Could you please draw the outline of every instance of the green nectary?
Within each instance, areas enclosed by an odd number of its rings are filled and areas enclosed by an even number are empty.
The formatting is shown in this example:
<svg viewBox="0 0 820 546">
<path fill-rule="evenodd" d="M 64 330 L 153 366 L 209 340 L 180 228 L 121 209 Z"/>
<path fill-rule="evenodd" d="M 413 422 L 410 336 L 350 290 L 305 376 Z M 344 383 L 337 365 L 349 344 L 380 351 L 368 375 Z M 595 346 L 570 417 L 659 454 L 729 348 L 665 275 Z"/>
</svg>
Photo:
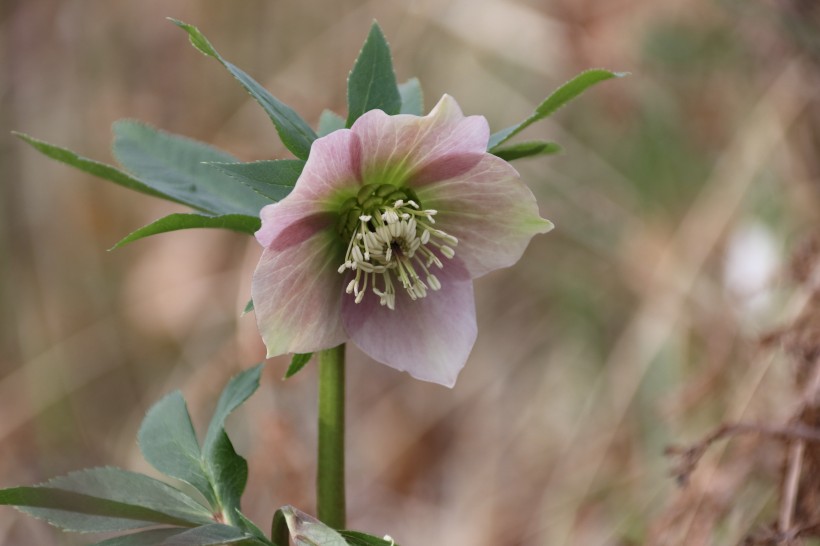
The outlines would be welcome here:
<svg viewBox="0 0 820 546">
<path fill-rule="evenodd" d="M 341 206 L 336 226 L 336 231 L 345 242 L 349 241 L 360 222 L 359 218 L 364 215 L 374 217 L 382 212 L 384 207 L 392 207 L 398 201 L 413 201 L 421 208 L 421 203 L 416 193 L 412 188 L 404 187 L 400 188 L 391 184 L 368 184 L 361 187 L 356 196 L 348 198 Z"/>
</svg>

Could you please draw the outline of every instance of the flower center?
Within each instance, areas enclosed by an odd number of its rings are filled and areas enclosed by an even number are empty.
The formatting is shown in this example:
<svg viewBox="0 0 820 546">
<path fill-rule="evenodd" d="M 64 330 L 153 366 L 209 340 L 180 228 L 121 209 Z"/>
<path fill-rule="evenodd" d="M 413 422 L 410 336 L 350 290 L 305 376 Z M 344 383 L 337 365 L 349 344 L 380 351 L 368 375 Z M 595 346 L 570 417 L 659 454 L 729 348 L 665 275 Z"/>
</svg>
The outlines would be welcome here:
<svg viewBox="0 0 820 546">
<path fill-rule="evenodd" d="M 356 197 L 352 197 L 343 204 L 336 228 L 343 240 L 349 241 L 344 263 L 337 270 L 342 273 L 349 269 L 355 272 L 355 277 L 347 284 L 346 293 L 355 295 L 355 302 L 360 304 L 368 288 L 380 298 L 380 304 L 395 310 L 395 291 L 398 283 L 413 300 L 425 297 L 428 289 L 437 290 L 441 288 L 440 282 L 430 270 L 432 266 L 443 267 L 439 254 L 449 259 L 455 255 L 453 248 L 458 242 L 456 238 L 434 227 L 436 210 L 422 208 L 417 195 L 411 188 L 398 188 L 389 184 L 369 184 L 361 188 Z"/>
</svg>

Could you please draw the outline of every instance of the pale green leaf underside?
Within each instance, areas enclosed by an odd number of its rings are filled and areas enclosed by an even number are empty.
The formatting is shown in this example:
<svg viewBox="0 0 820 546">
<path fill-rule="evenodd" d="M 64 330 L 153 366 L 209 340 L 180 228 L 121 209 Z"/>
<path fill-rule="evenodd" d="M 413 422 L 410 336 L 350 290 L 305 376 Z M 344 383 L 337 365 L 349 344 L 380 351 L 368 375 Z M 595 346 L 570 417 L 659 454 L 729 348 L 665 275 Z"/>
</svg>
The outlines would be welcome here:
<svg viewBox="0 0 820 546">
<path fill-rule="evenodd" d="M 337 130 L 345 128 L 345 119 L 334 112 L 326 109 L 320 115 L 318 127 L 318 133 L 319 137 L 325 136 Z"/>
<path fill-rule="evenodd" d="M 628 73 L 619 73 L 601 69 L 592 69 L 581 73 L 557 89 L 541 103 L 529 117 L 522 122 L 492 134 L 488 144 L 488 150 L 493 152 L 496 147 L 534 123 L 549 116 L 561 107 L 593 85 L 606 80 L 625 76 Z"/>
<path fill-rule="evenodd" d="M 364 533 L 356 531 L 343 530 L 339 532 L 346 541 L 349 546 L 399 546 L 394 542 L 390 542 L 378 537 Z"/>
<path fill-rule="evenodd" d="M 424 115 L 423 93 L 420 82 L 417 78 L 414 77 L 403 83 L 398 86 L 402 102 L 400 112 L 402 114 L 409 114 L 419 116 Z"/>
<path fill-rule="evenodd" d="M 292 109 L 273 96 L 268 91 L 245 72 L 223 58 L 200 31 L 196 27 L 174 19 L 169 19 L 175 24 L 187 32 L 191 42 L 200 52 L 217 60 L 236 78 L 245 89 L 264 109 L 273 123 L 284 145 L 297 157 L 301 159 L 307 159 L 311 145 L 317 136 L 310 126 Z"/>
<path fill-rule="evenodd" d="M 378 24 L 374 22 L 348 78 L 348 114 L 346 126 L 351 127 L 356 120 L 367 111 L 379 109 L 391 116 L 400 113 L 402 102 L 393 67 L 391 53 L 387 42 Z"/>
</svg>

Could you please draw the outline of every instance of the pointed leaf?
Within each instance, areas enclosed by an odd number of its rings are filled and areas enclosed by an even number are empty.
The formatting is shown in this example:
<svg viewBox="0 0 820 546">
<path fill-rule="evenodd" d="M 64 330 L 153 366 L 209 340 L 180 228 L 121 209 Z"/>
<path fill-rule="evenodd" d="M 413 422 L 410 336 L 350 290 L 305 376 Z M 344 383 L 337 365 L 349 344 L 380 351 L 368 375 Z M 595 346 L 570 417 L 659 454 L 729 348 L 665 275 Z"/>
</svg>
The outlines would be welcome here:
<svg viewBox="0 0 820 546">
<path fill-rule="evenodd" d="M 527 141 L 506 146 L 497 147 L 493 149 L 491 153 L 507 161 L 512 161 L 518 159 L 540 155 L 548 155 L 560 152 L 562 149 L 557 143 L 545 141 Z"/>
<path fill-rule="evenodd" d="M 271 538 L 275 546 L 289 546 L 289 542 L 290 534 L 285 516 L 281 508 L 276 510 L 273 517 L 271 525 Z"/>
<path fill-rule="evenodd" d="M 271 546 L 273 546 L 271 542 L 265 537 L 264 532 L 242 513 L 237 509 L 235 512 L 236 520 L 238 525 L 241 529 L 257 538 L 262 542 Z"/>
<path fill-rule="evenodd" d="M 270 202 L 277 202 L 285 198 L 293 189 L 306 163 L 301 160 L 268 160 L 243 163 L 212 163 L 208 165 L 223 172 L 252 189 Z"/>
<path fill-rule="evenodd" d="M 368 534 L 355 531 L 343 530 L 339 532 L 350 546 L 400 546 L 394 542 L 396 541 L 390 541 Z"/>
<path fill-rule="evenodd" d="M 492 152 L 498 146 L 533 123 L 549 116 L 562 106 L 582 93 L 590 87 L 600 82 L 613 78 L 618 78 L 628 75 L 628 73 L 619 73 L 601 69 L 593 69 L 583 72 L 557 89 L 538 106 L 532 115 L 522 122 L 491 135 L 488 145 L 488 150 Z"/>
<path fill-rule="evenodd" d="M 424 111 L 423 102 L 423 93 L 420 82 L 417 78 L 414 77 L 398 86 L 402 102 L 400 114 L 409 114 L 418 116 L 422 116 Z"/>
<path fill-rule="evenodd" d="M 138 434 L 138 443 L 145 459 L 159 471 L 190 484 L 198 490 L 211 504 L 215 502 L 214 495 L 207 472 L 203 467 L 201 452 L 185 401 L 180 392 L 175 391 L 158 402 L 147 412 Z"/>
<path fill-rule="evenodd" d="M 319 138 L 337 130 L 345 128 L 345 119 L 334 112 L 330 110 L 324 109 L 319 118 L 318 133 Z"/>
<path fill-rule="evenodd" d="M 211 546 L 229 544 L 233 544 L 254 538 L 252 536 L 233 526 L 216 523 L 212 524 L 196 527 L 170 537 L 161 542 L 159 546 Z"/>
<path fill-rule="evenodd" d="M 153 529 L 116 537 L 96 543 L 91 546 L 155 546 L 159 544 L 163 544 L 165 540 L 188 530 L 187 528 L 167 528 L 165 529 Z"/>
<path fill-rule="evenodd" d="M 129 120 L 115 122 L 113 129 L 115 137 L 113 151 L 116 158 L 128 171 L 153 188 L 178 198 L 196 208 L 216 214 L 243 214 L 257 217 L 259 212 L 269 201 L 227 175 L 208 166 L 203 162 L 237 162 L 234 157 L 209 145 L 184 137 L 163 132 L 142 123 Z"/>
<path fill-rule="evenodd" d="M 284 515 L 286 521 L 292 538 L 297 546 L 347 546 L 347 542 L 338 532 L 310 516 L 298 510 L 291 506 L 286 506 L 280 509 Z"/>
<path fill-rule="evenodd" d="M 264 364 L 264 362 L 254 367 L 239 373 L 230 380 L 222 392 L 207 432 L 202 451 L 207 458 L 214 448 L 224 427 L 224 423 L 229 414 L 248 399 L 258 387 L 260 377 Z"/>
<path fill-rule="evenodd" d="M 250 299 L 245 306 L 243 310 L 242 315 L 244 315 L 254 310 L 254 304 L 252 299 Z"/>
<path fill-rule="evenodd" d="M 186 526 L 208 523 L 212 521 L 210 511 L 187 495 L 153 478 L 119 469 L 106 467 L 87 469 L 56 478 L 37 486 L 0 490 L 0 504 L 13 505 L 30 514 L 63 529 L 78 531 L 111 531 L 138 528 L 157 523 Z"/>
<path fill-rule="evenodd" d="M 213 477 L 213 482 L 218 502 L 227 521 L 234 523 L 236 519 L 236 514 L 240 507 L 241 497 L 247 483 L 248 473 L 248 465 L 246 460 L 236 453 L 230 440 L 225 431 L 221 430 L 206 462 Z"/>
<path fill-rule="evenodd" d="M 291 377 L 297 373 L 311 360 L 313 353 L 305 353 L 303 354 L 294 354 L 290 364 L 283 379 L 287 379 Z"/>
<path fill-rule="evenodd" d="M 264 109 L 274 124 L 283 143 L 296 157 L 307 160 L 312 142 L 317 138 L 315 133 L 311 128 L 296 112 L 273 96 L 263 87 L 243 71 L 223 58 L 197 28 L 178 20 L 169 19 L 175 24 L 186 31 L 192 44 L 202 53 L 218 60 L 240 83 L 246 90 Z"/>
<path fill-rule="evenodd" d="M 134 231 L 116 243 L 110 250 L 115 250 L 140 239 L 159 234 L 180 230 L 199 228 L 213 228 L 226 229 L 243 233 L 252 234 L 260 228 L 261 222 L 259 218 L 242 214 L 230 214 L 218 216 L 212 216 L 190 213 L 175 213 L 159 219 Z"/>
<path fill-rule="evenodd" d="M 108 165 L 80 156 L 74 152 L 42 141 L 21 133 L 14 132 L 13 134 L 47 156 L 61 162 L 93 175 L 115 183 L 124 187 L 152 196 L 183 204 L 190 204 L 184 200 L 157 189 L 112 166 Z"/>
<path fill-rule="evenodd" d="M 379 109 L 390 115 L 398 114 L 401 108 L 402 102 L 397 84 L 389 46 L 378 24 L 374 21 L 368 36 L 348 78 L 348 114 L 346 126 L 350 127 L 365 112 L 375 109 Z"/>
</svg>

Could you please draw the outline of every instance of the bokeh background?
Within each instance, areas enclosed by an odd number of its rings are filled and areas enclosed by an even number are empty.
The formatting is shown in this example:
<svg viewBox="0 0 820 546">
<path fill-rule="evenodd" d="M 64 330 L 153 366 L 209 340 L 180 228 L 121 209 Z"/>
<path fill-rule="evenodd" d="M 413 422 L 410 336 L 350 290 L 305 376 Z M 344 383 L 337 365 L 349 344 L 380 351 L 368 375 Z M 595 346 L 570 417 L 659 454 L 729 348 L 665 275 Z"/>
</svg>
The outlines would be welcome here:
<svg viewBox="0 0 820 546">
<path fill-rule="evenodd" d="M 29 484 L 82 467 L 111 464 L 150 473 L 135 444 L 143 412 L 166 392 L 182 388 L 196 423 L 203 427 L 225 379 L 264 357 L 252 316 L 240 317 L 260 248 L 248 236 L 211 230 L 168 233 L 107 253 L 120 236 L 180 207 L 121 189 L 45 159 L 9 134 L 12 128 L 110 163 L 110 123 L 126 116 L 214 144 L 246 160 L 287 157 L 268 118 L 220 66 L 191 48 L 184 33 L 163 18 L 170 15 L 199 26 L 221 52 L 315 124 L 323 107 L 345 112 L 345 78 L 374 17 L 391 41 L 399 80 L 420 77 L 429 109 L 445 91 L 456 97 L 467 114 L 485 114 L 496 131 L 523 118 L 555 87 L 588 66 L 630 71 L 631 77 L 602 84 L 525 135 L 562 143 L 563 154 L 515 163 L 557 229 L 534 239 L 520 263 L 476 282 L 480 337 L 455 389 L 420 383 L 371 361 L 352 347 L 349 356 L 349 525 L 376 534 L 388 533 L 403 545 L 541 545 L 738 544 L 783 522 L 783 476 L 788 449 L 779 439 L 748 435 L 712 447 L 682 490 L 669 475 L 675 463 L 662 452 L 669 443 L 692 443 L 725 421 L 787 423 L 800 403 L 794 353 L 782 350 L 782 335 L 815 307 L 810 276 L 818 246 L 801 244 L 817 229 L 820 180 L 820 10 L 813 0 L 424 0 L 178 1 L 4 0 L 0 3 L 0 487 Z M 229 430 L 252 468 L 244 511 L 265 529 L 275 508 L 287 503 L 314 511 L 315 365 L 283 383 L 286 358 L 269 361 L 260 391 L 229 421 Z M 0 507 L 0 545 L 80 545 L 93 539 L 66 535 L 9 508 Z M 810 524 L 811 505 L 794 513 L 793 520 Z"/>
</svg>

